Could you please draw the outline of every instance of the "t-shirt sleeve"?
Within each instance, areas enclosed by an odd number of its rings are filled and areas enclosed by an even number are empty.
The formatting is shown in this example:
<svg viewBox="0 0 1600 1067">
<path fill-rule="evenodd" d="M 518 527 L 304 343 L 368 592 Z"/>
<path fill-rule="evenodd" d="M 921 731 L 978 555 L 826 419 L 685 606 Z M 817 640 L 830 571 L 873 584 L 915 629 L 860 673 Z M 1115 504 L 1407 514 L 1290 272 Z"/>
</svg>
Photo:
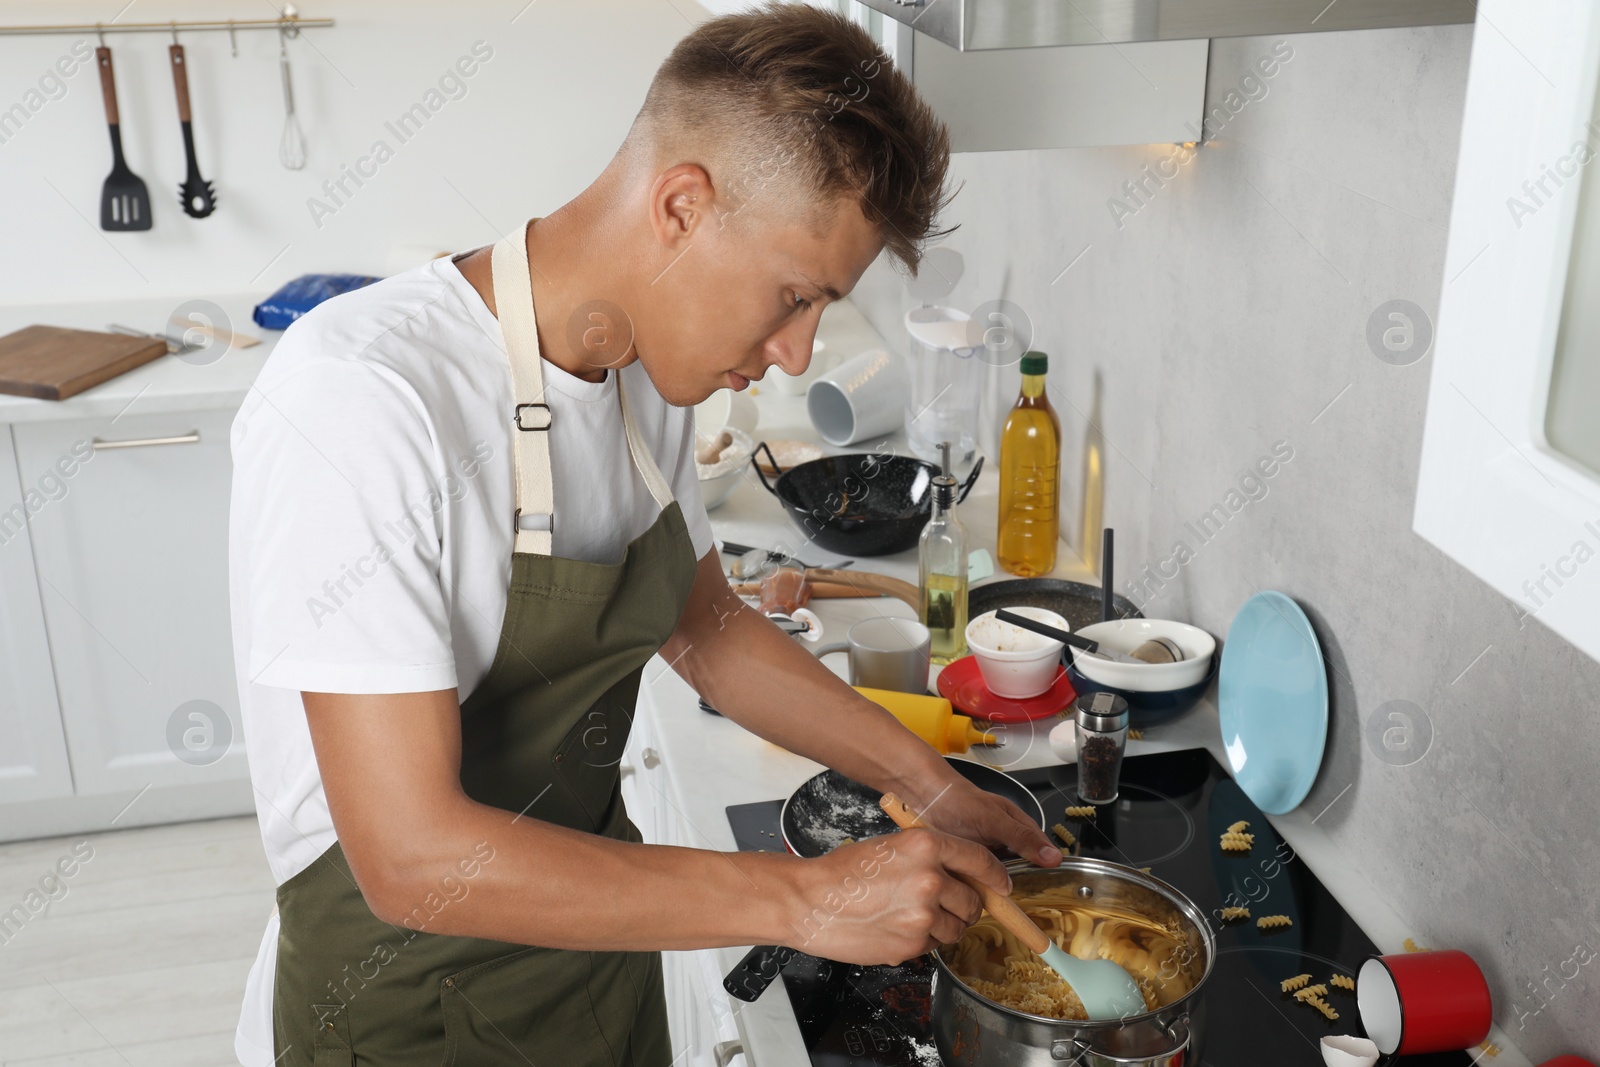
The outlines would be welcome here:
<svg viewBox="0 0 1600 1067">
<path fill-rule="evenodd" d="M 249 638 L 245 658 L 252 683 L 301 691 L 375 694 L 442 690 L 458 685 L 446 600 L 441 586 L 442 510 L 447 502 L 427 418 L 411 387 L 387 369 L 356 361 L 332 360 L 306 366 L 282 381 L 253 392 L 234 433 L 233 551 L 245 553 L 239 581 L 246 585 Z"/>
<path fill-rule="evenodd" d="M 700 492 L 697 466 L 694 457 L 696 441 L 692 409 L 682 409 L 666 407 L 667 427 L 678 425 L 680 429 L 676 452 L 677 462 L 668 475 L 675 499 L 679 504 L 697 559 L 703 559 L 713 546 L 713 538 L 708 515 Z"/>
</svg>

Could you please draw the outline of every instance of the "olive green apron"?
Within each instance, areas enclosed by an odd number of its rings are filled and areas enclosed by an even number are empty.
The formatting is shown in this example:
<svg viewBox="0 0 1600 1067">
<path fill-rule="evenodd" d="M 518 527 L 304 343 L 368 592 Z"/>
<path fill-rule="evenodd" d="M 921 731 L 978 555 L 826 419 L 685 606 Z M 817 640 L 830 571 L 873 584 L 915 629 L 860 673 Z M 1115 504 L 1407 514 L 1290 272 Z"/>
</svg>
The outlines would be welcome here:
<svg viewBox="0 0 1600 1067">
<path fill-rule="evenodd" d="M 677 502 L 641 440 L 617 382 L 634 465 L 663 510 L 652 527 L 628 545 L 622 563 L 606 565 L 552 557 L 548 430 L 523 229 L 495 246 L 492 264 L 497 308 L 512 363 L 518 510 L 510 587 L 497 655 L 486 677 L 462 705 L 462 785 L 470 798 L 510 813 L 622 840 L 640 841 L 620 798 L 618 764 L 631 725 L 642 669 L 676 627 L 695 575 L 695 553 Z M 277 890 L 280 922 L 274 991 L 274 1032 L 278 1065 L 430 1065 L 532 1064 L 536 1067 L 669 1067 L 670 1051 L 659 953 L 571 951 L 428 933 L 435 917 L 471 891 L 472 878 L 494 860 L 491 847 L 479 846 L 398 927 L 377 920 L 365 903 L 337 843 Z"/>
</svg>

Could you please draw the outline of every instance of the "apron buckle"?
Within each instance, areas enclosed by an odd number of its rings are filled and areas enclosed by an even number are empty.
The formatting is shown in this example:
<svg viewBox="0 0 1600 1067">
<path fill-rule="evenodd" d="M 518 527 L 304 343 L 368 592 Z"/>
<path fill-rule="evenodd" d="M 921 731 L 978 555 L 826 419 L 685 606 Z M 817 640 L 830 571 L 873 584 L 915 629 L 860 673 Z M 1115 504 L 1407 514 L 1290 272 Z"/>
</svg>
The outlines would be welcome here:
<svg viewBox="0 0 1600 1067">
<path fill-rule="evenodd" d="M 552 417 L 548 405 L 543 403 L 525 403 L 516 405 L 515 414 L 515 423 L 520 431 L 548 431 L 552 423 Z M 524 424 L 524 412 L 533 409 L 540 409 L 539 413 L 530 416 L 532 424 Z"/>
<path fill-rule="evenodd" d="M 514 529 L 518 531 L 532 531 L 553 532 L 553 513 L 530 513 L 525 516 L 520 508 L 515 511 Z"/>
</svg>

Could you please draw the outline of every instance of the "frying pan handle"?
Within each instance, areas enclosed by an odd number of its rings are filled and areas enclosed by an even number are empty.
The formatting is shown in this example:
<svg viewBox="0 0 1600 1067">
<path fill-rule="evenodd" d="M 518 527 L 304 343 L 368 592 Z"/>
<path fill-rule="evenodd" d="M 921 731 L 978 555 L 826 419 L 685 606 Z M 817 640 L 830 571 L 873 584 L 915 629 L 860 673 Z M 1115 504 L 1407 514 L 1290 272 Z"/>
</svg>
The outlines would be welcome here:
<svg viewBox="0 0 1600 1067">
<path fill-rule="evenodd" d="M 766 442 L 762 441 L 756 447 L 755 452 L 764 452 L 773 470 L 781 473 L 781 469 Z M 763 485 L 769 493 L 776 495 L 776 491 L 773 485 L 769 483 L 760 463 L 752 461 L 754 466 Z"/>
<path fill-rule="evenodd" d="M 975 484 L 983 467 L 985 457 L 980 455 L 968 477 L 962 485 L 956 500 L 957 505 L 962 503 Z"/>
<path fill-rule="evenodd" d="M 169 47 L 169 57 L 173 76 L 180 122 L 187 123 L 191 121 L 190 99 L 187 78 L 186 56 L 182 45 L 174 44 Z"/>
<path fill-rule="evenodd" d="M 756 1001 L 793 957 L 797 954 L 797 950 L 780 946 L 755 946 L 723 979 L 724 989 L 733 997 L 747 1003 Z"/>
<path fill-rule="evenodd" d="M 96 48 L 95 53 L 108 125 L 119 126 L 119 116 L 110 49 L 102 46 Z"/>
</svg>

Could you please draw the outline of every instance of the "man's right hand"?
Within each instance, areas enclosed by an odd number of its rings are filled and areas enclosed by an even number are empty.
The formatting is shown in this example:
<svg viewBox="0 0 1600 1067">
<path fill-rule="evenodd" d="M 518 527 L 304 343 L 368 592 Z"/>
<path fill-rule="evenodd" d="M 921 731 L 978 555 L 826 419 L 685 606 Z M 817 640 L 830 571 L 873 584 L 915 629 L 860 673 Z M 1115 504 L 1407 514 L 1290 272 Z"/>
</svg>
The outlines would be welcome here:
<svg viewBox="0 0 1600 1067">
<path fill-rule="evenodd" d="M 962 874 L 1008 894 L 1011 882 L 1001 863 L 983 845 L 929 829 L 912 829 L 842 846 L 825 856 L 800 865 L 792 916 L 781 943 L 813 955 L 859 965 L 898 964 L 954 941 L 983 913 L 979 894 L 954 875 Z"/>
</svg>

